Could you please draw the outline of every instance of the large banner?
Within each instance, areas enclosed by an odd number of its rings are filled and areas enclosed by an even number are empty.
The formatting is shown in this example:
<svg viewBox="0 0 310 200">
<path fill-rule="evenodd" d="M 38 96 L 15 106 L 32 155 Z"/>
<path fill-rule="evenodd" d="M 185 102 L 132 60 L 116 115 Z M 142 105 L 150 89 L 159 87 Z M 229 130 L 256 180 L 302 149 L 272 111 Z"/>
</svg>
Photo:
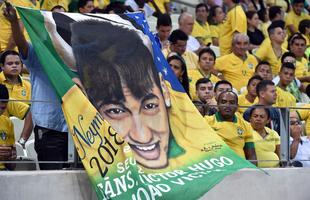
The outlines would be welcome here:
<svg viewBox="0 0 310 200">
<path fill-rule="evenodd" d="M 226 176 L 244 167 L 253 168 L 252 164 L 236 155 L 216 134 L 209 126 L 198 112 L 177 80 L 157 45 L 144 17 L 141 13 L 118 15 L 63 13 L 53 13 L 21 8 L 17 9 L 29 34 L 38 57 L 55 90 L 62 101 L 62 106 L 68 126 L 77 150 L 99 199 L 195 199 L 199 198 Z"/>
</svg>

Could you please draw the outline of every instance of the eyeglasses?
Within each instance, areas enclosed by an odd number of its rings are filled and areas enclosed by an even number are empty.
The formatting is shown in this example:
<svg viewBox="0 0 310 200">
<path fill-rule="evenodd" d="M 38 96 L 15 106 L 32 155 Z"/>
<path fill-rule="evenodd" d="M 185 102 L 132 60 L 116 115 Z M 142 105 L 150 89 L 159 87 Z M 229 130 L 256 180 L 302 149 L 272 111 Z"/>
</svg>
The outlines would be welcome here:
<svg viewBox="0 0 310 200">
<path fill-rule="evenodd" d="M 301 125 L 303 123 L 301 121 L 297 120 L 291 120 L 290 123 L 290 125 Z"/>
</svg>

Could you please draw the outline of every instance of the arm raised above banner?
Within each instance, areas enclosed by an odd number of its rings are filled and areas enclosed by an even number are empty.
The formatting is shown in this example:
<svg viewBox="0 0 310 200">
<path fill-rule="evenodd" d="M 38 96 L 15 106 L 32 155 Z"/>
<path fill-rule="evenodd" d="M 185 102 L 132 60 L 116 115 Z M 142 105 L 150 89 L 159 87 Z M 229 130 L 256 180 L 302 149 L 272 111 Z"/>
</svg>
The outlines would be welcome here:
<svg viewBox="0 0 310 200">
<path fill-rule="evenodd" d="M 4 16 L 6 17 L 11 24 L 12 34 L 14 40 L 18 48 L 20 53 L 25 57 L 27 56 L 28 52 L 28 45 L 26 40 L 23 34 L 23 32 L 20 26 L 16 11 L 16 10 L 11 4 L 6 2 L 6 7 L 3 11 Z"/>
</svg>

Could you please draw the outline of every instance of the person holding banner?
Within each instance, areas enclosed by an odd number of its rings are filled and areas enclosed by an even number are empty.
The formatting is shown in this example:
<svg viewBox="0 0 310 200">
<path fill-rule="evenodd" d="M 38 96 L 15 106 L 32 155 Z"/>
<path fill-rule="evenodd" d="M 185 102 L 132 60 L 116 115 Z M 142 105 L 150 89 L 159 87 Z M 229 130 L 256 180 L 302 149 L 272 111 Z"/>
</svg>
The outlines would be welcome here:
<svg viewBox="0 0 310 200">
<path fill-rule="evenodd" d="M 28 44 L 18 23 L 16 11 L 8 2 L 5 11 L 4 9 L 4 14 L 11 24 L 12 32 L 13 37 L 18 48 L 23 62 L 27 67 L 30 72 L 30 78 L 32 93 L 32 100 L 41 100 L 46 101 L 49 103 L 37 102 L 33 102 L 31 106 L 32 119 L 35 126 L 34 128 L 35 138 L 35 147 L 38 157 L 38 161 L 45 161 L 49 162 L 56 161 L 68 161 L 68 132 L 66 123 L 61 109 L 61 105 L 57 98 L 48 78 L 44 72 L 35 52 L 32 45 Z M 41 170 L 61 169 L 66 166 L 62 163 L 39 163 Z M 27 135 L 24 139 L 27 140 L 30 135 Z"/>
</svg>

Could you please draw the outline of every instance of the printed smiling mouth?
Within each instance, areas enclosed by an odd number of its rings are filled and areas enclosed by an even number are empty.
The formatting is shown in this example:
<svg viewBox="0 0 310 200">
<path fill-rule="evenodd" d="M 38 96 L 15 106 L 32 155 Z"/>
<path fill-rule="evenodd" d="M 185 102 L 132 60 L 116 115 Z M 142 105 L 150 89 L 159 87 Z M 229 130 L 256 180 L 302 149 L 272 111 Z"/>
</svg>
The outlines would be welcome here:
<svg viewBox="0 0 310 200">
<path fill-rule="evenodd" d="M 140 157 L 142 157 L 147 160 L 155 160 L 159 158 L 160 154 L 160 150 L 159 141 L 158 142 L 148 145 L 143 145 L 129 144 L 133 151 L 137 153 Z"/>
</svg>

